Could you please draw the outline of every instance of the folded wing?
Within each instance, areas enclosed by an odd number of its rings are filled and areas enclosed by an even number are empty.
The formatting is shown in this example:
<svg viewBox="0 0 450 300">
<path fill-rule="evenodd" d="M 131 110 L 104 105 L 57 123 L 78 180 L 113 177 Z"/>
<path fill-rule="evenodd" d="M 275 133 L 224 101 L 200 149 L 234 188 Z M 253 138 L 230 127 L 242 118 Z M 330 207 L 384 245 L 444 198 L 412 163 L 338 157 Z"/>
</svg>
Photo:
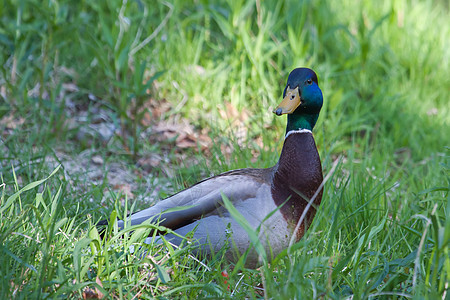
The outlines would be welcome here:
<svg viewBox="0 0 450 300">
<path fill-rule="evenodd" d="M 155 205 L 151 207 L 135 213 L 128 217 L 128 221 L 130 225 L 135 225 L 140 224 L 146 220 L 151 219 L 163 226 L 174 230 L 192 223 L 200 219 L 205 216 L 218 215 L 224 212 L 222 198 L 222 194 L 226 196 L 237 206 L 241 206 L 246 200 L 255 198 L 259 190 L 262 185 L 270 184 L 270 179 L 272 175 L 272 168 L 267 169 L 243 169 L 227 172 L 217 176 L 206 179 L 189 188 L 159 202 Z M 118 221 L 119 228 L 124 228 L 124 221 Z"/>
</svg>

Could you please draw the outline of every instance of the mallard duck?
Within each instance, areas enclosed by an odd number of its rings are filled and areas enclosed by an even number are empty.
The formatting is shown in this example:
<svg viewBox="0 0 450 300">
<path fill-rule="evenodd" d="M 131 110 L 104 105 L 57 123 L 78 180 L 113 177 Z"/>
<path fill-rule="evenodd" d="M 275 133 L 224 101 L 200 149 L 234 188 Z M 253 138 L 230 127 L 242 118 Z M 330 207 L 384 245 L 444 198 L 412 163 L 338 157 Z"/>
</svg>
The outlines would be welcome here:
<svg viewBox="0 0 450 300">
<path fill-rule="evenodd" d="M 273 112 L 278 116 L 288 114 L 285 139 L 279 160 L 273 167 L 264 169 L 245 168 L 229 171 L 202 181 L 159 202 L 154 206 L 135 213 L 127 218 L 128 225 L 137 225 L 149 219 L 160 220 L 159 224 L 173 230 L 183 237 L 193 231 L 193 238 L 198 244 L 198 250 L 206 254 L 219 251 L 227 243 L 227 239 L 231 238 L 230 249 L 226 251 L 226 258 L 235 263 L 238 256 L 246 251 L 251 244 L 247 231 L 240 226 L 223 204 L 224 194 L 255 231 L 260 225 L 259 238 L 269 258 L 274 257 L 289 246 L 291 238 L 296 241 L 300 240 L 311 223 L 322 197 L 322 184 L 323 179 L 321 163 L 312 132 L 322 106 L 323 98 L 315 72 L 307 68 L 296 68 L 289 75 L 281 103 Z M 255 251 L 250 251 L 247 257 L 246 266 L 254 267 L 261 264 L 260 258 Z M 180 244 L 183 239 L 173 234 L 166 234 L 165 239 L 175 244 Z M 180 211 L 164 212 L 177 207 L 185 207 L 189 208 Z M 119 228 L 124 228 L 124 221 L 118 221 Z"/>
</svg>

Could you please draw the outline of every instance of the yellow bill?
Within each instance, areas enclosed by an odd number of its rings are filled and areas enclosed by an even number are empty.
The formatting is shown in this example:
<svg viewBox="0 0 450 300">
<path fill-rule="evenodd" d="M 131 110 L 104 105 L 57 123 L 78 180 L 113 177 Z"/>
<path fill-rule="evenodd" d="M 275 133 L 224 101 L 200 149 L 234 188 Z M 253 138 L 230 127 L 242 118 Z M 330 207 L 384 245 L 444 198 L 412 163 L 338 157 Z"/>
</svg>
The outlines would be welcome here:
<svg viewBox="0 0 450 300">
<path fill-rule="evenodd" d="M 277 107 L 273 112 L 277 115 L 279 116 L 283 114 L 289 114 L 295 111 L 295 110 L 301 103 L 301 99 L 299 94 L 298 87 L 291 89 L 289 87 L 286 89 L 286 93 L 285 96 L 283 100 Z"/>
</svg>

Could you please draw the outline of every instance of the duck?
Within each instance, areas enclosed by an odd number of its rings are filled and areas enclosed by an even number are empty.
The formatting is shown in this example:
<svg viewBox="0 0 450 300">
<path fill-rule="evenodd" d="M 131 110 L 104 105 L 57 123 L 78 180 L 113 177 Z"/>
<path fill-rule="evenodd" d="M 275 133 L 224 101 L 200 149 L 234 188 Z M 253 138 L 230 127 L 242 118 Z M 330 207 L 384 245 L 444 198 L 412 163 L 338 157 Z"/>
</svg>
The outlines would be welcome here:
<svg viewBox="0 0 450 300">
<path fill-rule="evenodd" d="M 301 239 L 309 227 L 322 200 L 323 178 L 321 162 L 312 131 L 318 119 L 323 102 L 323 98 L 316 73 L 308 68 L 296 68 L 290 72 L 283 93 L 283 100 L 273 111 L 278 117 L 287 114 L 287 122 L 283 145 L 279 159 L 272 168 L 247 168 L 232 170 L 203 180 L 145 209 L 129 215 L 125 220 L 117 220 L 119 228 L 141 224 L 145 222 L 155 223 L 173 231 L 163 236 L 166 240 L 176 245 L 181 245 L 184 236 L 189 235 L 195 243 L 196 254 L 201 253 L 210 257 L 225 247 L 225 258 L 232 263 L 236 263 L 242 255 L 246 254 L 245 266 L 255 268 L 265 263 L 260 251 L 255 251 L 254 244 L 248 232 L 249 228 L 257 233 L 258 240 L 266 254 L 265 258 L 271 260 L 288 247 Z M 228 201 L 245 220 L 247 228 L 224 206 Z M 163 234 L 151 232 L 145 243 L 155 242 L 155 235 L 159 236 Z"/>
</svg>

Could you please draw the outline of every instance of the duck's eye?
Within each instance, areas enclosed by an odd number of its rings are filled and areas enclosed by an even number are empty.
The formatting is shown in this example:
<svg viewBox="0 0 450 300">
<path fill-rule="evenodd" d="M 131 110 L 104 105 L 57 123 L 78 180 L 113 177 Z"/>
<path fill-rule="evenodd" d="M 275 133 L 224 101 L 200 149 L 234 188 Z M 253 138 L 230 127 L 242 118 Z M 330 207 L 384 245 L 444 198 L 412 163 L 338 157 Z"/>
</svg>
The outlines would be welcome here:
<svg viewBox="0 0 450 300">
<path fill-rule="evenodd" d="M 312 79 L 308 79 L 307 82 L 307 84 L 312 84 Z"/>
</svg>

